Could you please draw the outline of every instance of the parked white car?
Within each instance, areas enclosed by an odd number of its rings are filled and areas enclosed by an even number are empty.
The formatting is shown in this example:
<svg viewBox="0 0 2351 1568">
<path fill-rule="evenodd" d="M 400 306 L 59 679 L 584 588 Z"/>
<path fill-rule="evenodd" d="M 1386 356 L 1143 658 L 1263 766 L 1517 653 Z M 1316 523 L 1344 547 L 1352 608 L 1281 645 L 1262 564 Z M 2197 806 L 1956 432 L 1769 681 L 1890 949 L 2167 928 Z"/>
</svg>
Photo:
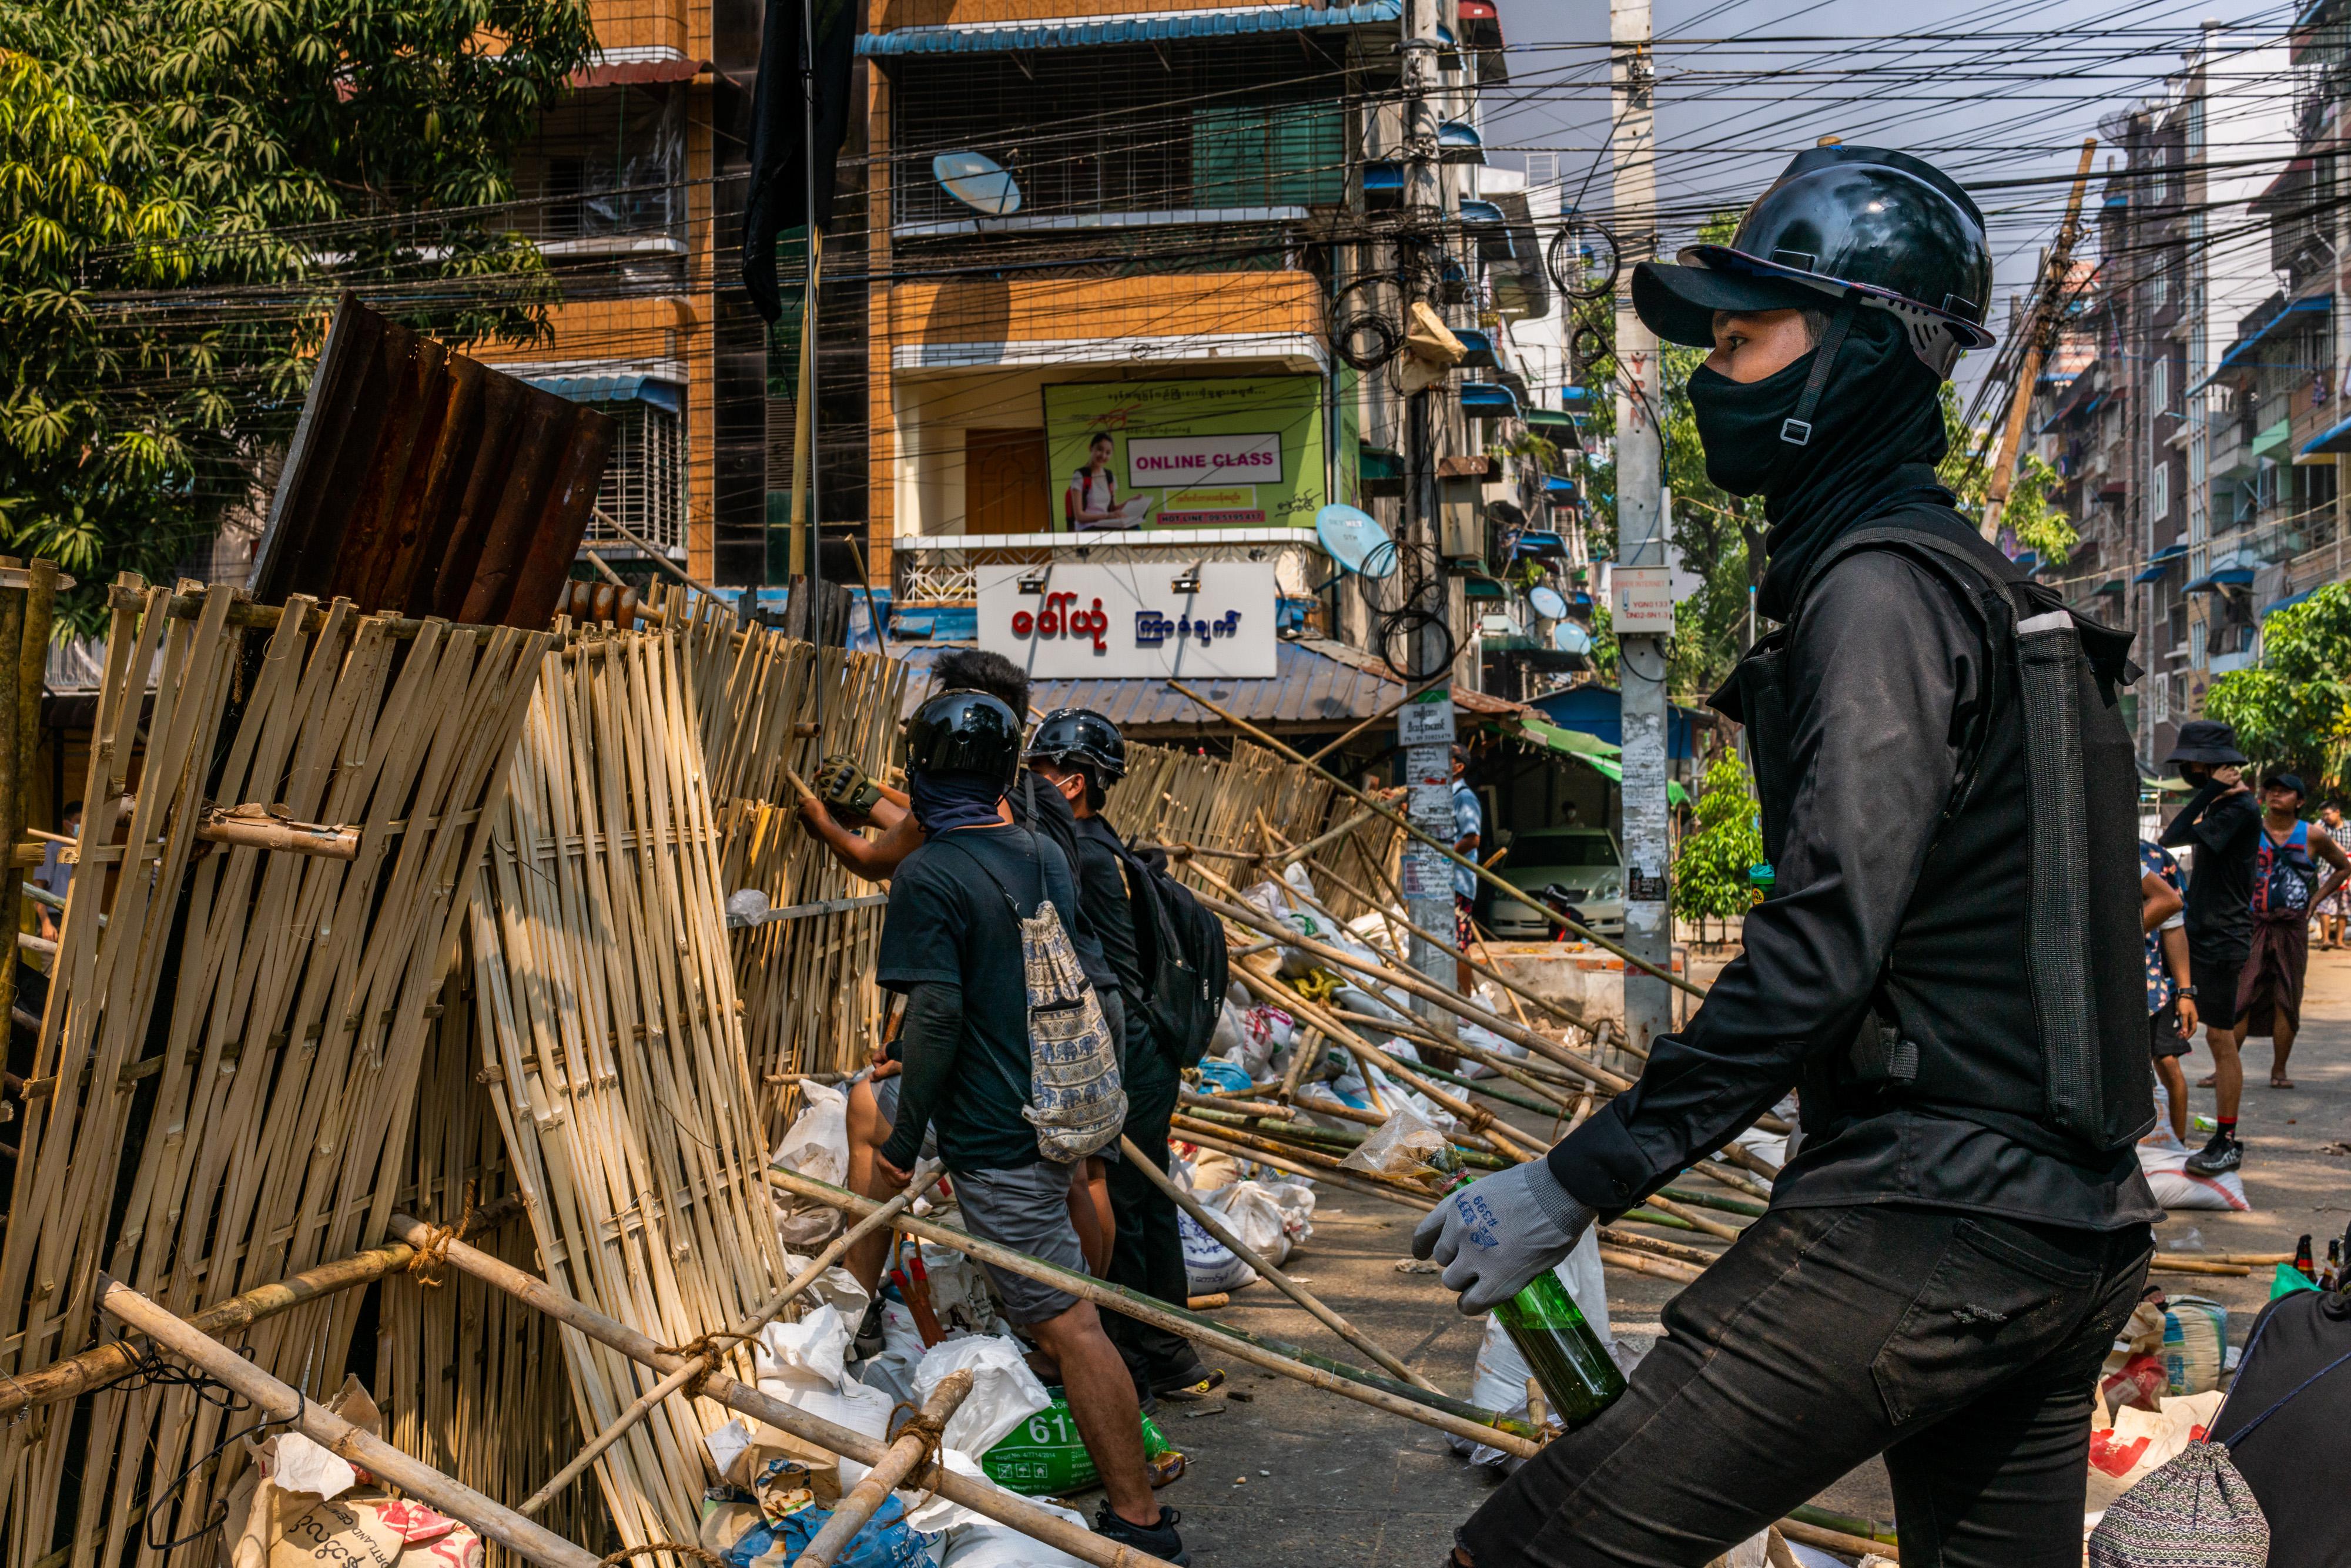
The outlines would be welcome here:
<svg viewBox="0 0 2351 1568">
<path fill-rule="evenodd" d="M 1560 827 L 1520 832 L 1514 836 L 1498 874 L 1511 885 L 1532 892 L 1558 883 L 1594 932 L 1619 936 L 1624 930 L 1622 854 L 1614 836 L 1602 828 Z M 1499 940 L 1545 941 L 1552 927 L 1552 919 L 1534 900 L 1509 900 L 1497 894 L 1491 911 L 1490 927 Z"/>
</svg>

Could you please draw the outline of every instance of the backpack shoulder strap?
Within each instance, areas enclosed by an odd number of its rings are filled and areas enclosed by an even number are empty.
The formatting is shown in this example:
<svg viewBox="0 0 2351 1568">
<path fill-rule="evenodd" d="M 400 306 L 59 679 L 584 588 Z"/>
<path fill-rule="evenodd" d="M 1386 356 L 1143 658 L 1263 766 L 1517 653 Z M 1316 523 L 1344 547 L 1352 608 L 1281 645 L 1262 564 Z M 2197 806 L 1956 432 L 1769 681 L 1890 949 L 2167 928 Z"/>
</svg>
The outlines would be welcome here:
<svg viewBox="0 0 2351 1568">
<path fill-rule="evenodd" d="M 953 847 L 982 873 L 1005 900 L 1017 918 L 1025 920 L 1030 917 L 1023 914 L 1019 904 L 1002 881 L 978 856 L 955 839 L 953 833 L 942 833 L 930 841 Z M 1048 900 L 1041 860 L 1041 849 L 1036 835 L 1028 834 L 1036 860 L 1040 889 L 1038 902 L 1040 905 Z"/>
</svg>

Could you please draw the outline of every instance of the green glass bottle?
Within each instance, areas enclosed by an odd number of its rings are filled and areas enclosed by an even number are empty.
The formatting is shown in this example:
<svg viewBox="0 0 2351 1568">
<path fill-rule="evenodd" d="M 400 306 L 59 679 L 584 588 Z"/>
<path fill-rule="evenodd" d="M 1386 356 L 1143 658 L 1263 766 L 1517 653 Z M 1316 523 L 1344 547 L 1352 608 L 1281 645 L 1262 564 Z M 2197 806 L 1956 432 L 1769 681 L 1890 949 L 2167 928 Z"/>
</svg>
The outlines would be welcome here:
<svg viewBox="0 0 2351 1568">
<path fill-rule="evenodd" d="M 1513 1296 L 1495 1307 L 1495 1316 L 1524 1358 L 1551 1405 L 1554 1417 L 1569 1430 L 1592 1420 L 1625 1391 L 1625 1379 L 1554 1271 L 1546 1270 Z"/>
</svg>

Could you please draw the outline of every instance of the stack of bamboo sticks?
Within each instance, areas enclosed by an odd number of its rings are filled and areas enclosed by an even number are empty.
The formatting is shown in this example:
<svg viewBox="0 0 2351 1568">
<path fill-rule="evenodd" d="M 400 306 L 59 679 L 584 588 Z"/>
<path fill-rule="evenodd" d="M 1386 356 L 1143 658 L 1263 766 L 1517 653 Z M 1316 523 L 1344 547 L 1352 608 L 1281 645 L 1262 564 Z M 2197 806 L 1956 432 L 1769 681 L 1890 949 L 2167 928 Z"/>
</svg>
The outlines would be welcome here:
<svg viewBox="0 0 2351 1568">
<path fill-rule="evenodd" d="M 721 853 L 680 632 L 608 633 L 591 626 L 564 653 L 546 660 L 473 921 L 481 1044 L 516 1181 L 527 1197 L 546 1271 L 571 1297 L 668 1345 L 683 1345 L 740 1321 L 786 1278 L 773 1207 L 759 1182 L 765 1150 L 722 910 Z M 671 1396 L 596 1460 L 616 1530 L 628 1545 L 695 1539 L 705 1469 L 702 1438 L 727 1417 L 717 1405 Z M 573 1336 L 565 1341 L 581 1428 L 601 1432 L 657 1378 L 627 1358 Z"/>
<path fill-rule="evenodd" d="M 811 778 L 822 758 L 846 754 L 878 777 L 896 753 L 905 666 L 879 655 L 818 648 L 769 629 L 737 629 L 712 601 L 672 596 L 682 629 L 711 795 L 720 826 L 722 881 L 726 892 L 755 888 L 777 912 L 870 892 L 799 828 L 790 775 Z M 747 1009 L 747 1038 L 753 1081 L 760 1092 L 761 1126 L 772 1142 L 786 1127 L 798 1093 L 779 1074 L 838 1071 L 862 1064 L 870 1047 L 881 1000 L 871 978 L 883 911 L 871 906 L 808 918 L 777 920 L 735 935 L 736 975 Z"/>
<path fill-rule="evenodd" d="M 381 1233 L 409 1158 L 411 1119 L 433 1012 L 547 635 L 355 614 L 348 601 L 256 608 L 232 591 L 183 582 L 180 591 L 118 580 L 73 879 L 39 1031 L 0 1268 L 0 1375 L 35 1369 L 89 1346 L 100 1268 L 182 1315 L 353 1249 Z M 8 1562 L 39 1561 L 66 1524 L 84 1561 L 118 1560 L 154 1485 L 217 1441 L 220 1410 L 179 1388 L 99 1392 L 81 1406 L 50 1405 L 0 1432 L 0 1535 Z M 350 1291 L 256 1325 L 245 1338 L 254 1362 L 315 1393 L 333 1392 L 360 1303 Z M 269 819 L 358 829 L 357 834 L 284 833 L 292 849 L 221 842 L 208 823 L 214 807 L 250 803 Z M 234 1449 L 179 1492 L 179 1519 L 206 1516 L 242 1461 Z"/>
</svg>

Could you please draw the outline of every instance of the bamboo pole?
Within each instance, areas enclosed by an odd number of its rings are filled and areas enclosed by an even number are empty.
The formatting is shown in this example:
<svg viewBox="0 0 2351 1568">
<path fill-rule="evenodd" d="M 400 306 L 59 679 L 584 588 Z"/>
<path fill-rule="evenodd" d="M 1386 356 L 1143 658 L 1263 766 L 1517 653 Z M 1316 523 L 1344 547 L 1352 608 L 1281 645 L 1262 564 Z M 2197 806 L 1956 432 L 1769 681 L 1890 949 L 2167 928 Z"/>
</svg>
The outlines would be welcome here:
<svg viewBox="0 0 2351 1568">
<path fill-rule="evenodd" d="M 1740 1229 L 1710 1218 L 1661 1196 L 1654 1194 L 1642 1200 L 1644 1204 L 1662 1213 L 1681 1220 L 1692 1228 L 1725 1240 L 1736 1240 L 1741 1233 Z"/>
<path fill-rule="evenodd" d="M 2169 1254 L 2157 1253 L 2148 1264 L 2151 1270 L 2203 1276 L 2246 1277 L 2252 1270 L 2248 1265 L 2225 1263 Z"/>
<path fill-rule="evenodd" d="M 1613 1244 L 1603 1244 L 1598 1250 L 1603 1262 L 1635 1272 L 1686 1284 L 1696 1281 L 1701 1270 L 1678 1261 L 1649 1256 L 1643 1252 L 1625 1250 Z"/>
<path fill-rule="evenodd" d="M 396 1241 L 242 1292 L 185 1320 L 197 1332 L 216 1340 L 324 1296 L 371 1282 L 409 1268 L 417 1255 L 416 1248 Z M 34 1371 L 0 1379 L 0 1419 L 28 1407 L 61 1402 L 120 1380 L 136 1371 L 141 1354 L 128 1341 L 110 1341 Z M 522 1211 L 522 1200 L 516 1196 L 485 1206 L 475 1213 L 466 1233 L 478 1236 Z"/>
<path fill-rule="evenodd" d="M 1393 1415 L 1529 1458 L 1537 1448 L 1524 1423 L 1470 1404 L 1395 1381 L 1301 1348 L 1249 1333 L 926 1219 L 907 1217 L 899 1227 L 914 1235 L 959 1250 L 973 1259 L 1042 1282 L 1104 1308 L 1175 1333 L 1215 1341 L 1220 1352 Z M 768 1180 L 788 1191 L 855 1214 L 869 1201 L 799 1174 L 770 1168 Z"/>
<path fill-rule="evenodd" d="M 549 1568 L 601 1568 L 597 1555 L 560 1538 L 346 1422 L 139 1293 L 102 1275 L 99 1305 L 104 1312 L 253 1403 L 272 1422 L 295 1426 L 308 1437 L 523 1557 Z"/>
<path fill-rule="evenodd" d="M 1630 1081 L 1580 1056 L 1561 1042 L 1477 1008 L 1412 972 L 1368 963 L 1345 951 L 1279 926 L 1249 906 L 1203 894 L 1198 902 L 1226 919 L 1280 940 L 1284 945 L 1426 999 L 1461 1018 L 1531 1050 L 1600 1087 L 1619 1092 L 1630 1087 Z"/>
<path fill-rule="evenodd" d="M 1259 1164 L 1311 1180 L 1327 1182 L 1359 1195 L 1380 1197 L 1425 1213 L 1435 1207 L 1434 1201 L 1416 1197 L 1404 1192 L 1335 1168 L 1320 1168 L 1288 1159 L 1286 1155 L 1232 1143 L 1195 1126 L 1183 1131 L 1184 1141 L 1239 1159 Z"/>
<path fill-rule="evenodd" d="M 530 1305 L 590 1339 L 656 1371 L 674 1371 L 684 1361 L 650 1337 L 582 1304 L 541 1279 L 461 1242 L 451 1242 L 443 1257 L 448 1266 Z M 1163 1568 L 1159 1560 L 1121 1545 L 1036 1507 L 987 1481 L 973 1479 L 942 1469 L 931 1479 L 933 1489 L 947 1499 L 1102 1568 Z M 889 1446 L 736 1381 L 721 1369 L 714 1369 L 703 1383 L 701 1396 L 823 1448 L 871 1467 L 880 1462 Z M 395 1231 L 423 1228 L 408 1215 L 394 1215 L 392 1224 Z M 868 1201 L 819 1184 L 811 1185 L 862 1205 Z"/>
<path fill-rule="evenodd" d="M 1414 827 L 1405 816 L 1316 764 L 1311 764 L 1296 750 L 1178 681 L 1169 680 L 1165 685 L 1233 726 L 1237 730 L 1290 761 L 1313 767 L 1348 797 L 1383 815 L 1415 838 L 1493 886 L 1497 891 L 1514 900 L 1521 899 L 1524 891 L 1501 881 L 1494 873 Z M 1702 998 L 1705 990 L 1573 922 L 1554 914 L 1552 917 L 1581 938 L 1677 988 Z"/>
<path fill-rule="evenodd" d="M 1416 1373 L 1242 1240 L 1225 1220 L 1157 1167 L 1130 1139 L 1121 1134 L 1122 1152 L 1147 1179 L 1238 1257 L 1315 1318 L 1395 1376 L 1431 1392 L 1443 1392 L 1434 1383 Z"/>
<path fill-rule="evenodd" d="M 794 1561 L 795 1568 L 831 1568 L 839 1555 L 899 1486 L 920 1469 L 932 1473 L 942 1468 L 935 1456 L 941 1430 L 971 1392 L 974 1376 L 968 1369 L 957 1369 L 945 1376 L 905 1431 L 893 1440 L 883 1457 L 834 1509 L 831 1517 Z"/>
<path fill-rule="evenodd" d="M 736 1341 L 749 1339 L 814 1283 L 857 1242 L 894 1218 L 939 1180 L 943 1169 L 935 1163 L 918 1169 L 906 1188 L 837 1238 L 785 1286 L 734 1325 L 725 1337 Z M 574 1482 L 601 1454 L 664 1401 L 707 1373 L 720 1353 L 713 1348 L 691 1357 L 638 1397 L 520 1508 L 519 1513 L 530 1518 Z"/>
<path fill-rule="evenodd" d="M 1304 759 L 1309 765 L 1319 764 L 1322 758 L 1335 752 L 1354 737 L 1384 719 L 1392 716 L 1403 707 L 1426 693 L 1451 683 L 1453 675 L 1449 667 L 1446 672 L 1408 691 L 1395 701 L 1358 723 Z"/>
<path fill-rule="evenodd" d="M 1579 1092 L 1564 1085 L 1546 1082 L 1507 1057 L 1478 1046 L 1454 1041 L 1441 1043 L 1426 1030 L 1407 1025 L 1400 1027 L 1386 1019 L 1332 1008 L 1332 1015 L 1349 1022 L 1367 1025 L 1415 1042 L 1454 1053 L 1478 1064 L 1543 1098 L 1547 1103 L 1533 1108 L 1551 1113 L 1573 1111 Z M 1425 1061 L 1416 1071 L 1430 1071 Z"/>
</svg>

